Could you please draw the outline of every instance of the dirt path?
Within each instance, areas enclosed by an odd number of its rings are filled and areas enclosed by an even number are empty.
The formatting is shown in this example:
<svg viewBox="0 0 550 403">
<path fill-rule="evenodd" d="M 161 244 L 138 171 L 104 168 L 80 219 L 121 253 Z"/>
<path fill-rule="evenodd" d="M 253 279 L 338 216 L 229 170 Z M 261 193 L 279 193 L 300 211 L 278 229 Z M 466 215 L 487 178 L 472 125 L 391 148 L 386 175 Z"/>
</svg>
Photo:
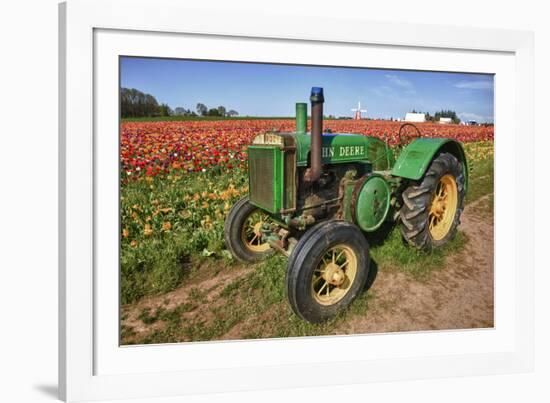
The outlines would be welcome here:
<svg viewBox="0 0 550 403">
<path fill-rule="evenodd" d="M 467 206 L 463 214 L 460 228 L 467 236 L 468 241 L 462 251 L 447 258 L 445 266 L 432 272 L 426 280 L 417 280 L 397 269 L 387 268 L 380 270 L 369 292 L 373 297 L 368 303 L 368 311 L 364 314 L 351 316 L 340 322 L 326 333 L 335 334 L 354 334 L 384 332 L 493 327 L 493 223 L 491 207 L 492 195 L 481 198 Z M 213 313 L 227 302 L 222 292 L 226 287 L 254 270 L 254 266 L 237 266 L 229 269 L 212 266 L 200 269 L 184 286 L 164 295 L 147 298 L 138 303 L 122 308 L 123 330 L 123 343 L 142 342 L 147 335 L 163 329 L 167 322 L 161 318 L 163 313 L 176 310 L 182 323 L 210 324 L 218 319 Z M 224 330 L 216 339 L 241 339 L 267 317 L 285 315 L 286 306 L 277 303 L 260 315 L 247 317 Z M 177 336 L 177 341 L 189 341 L 189 337 Z"/>
<path fill-rule="evenodd" d="M 207 322 L 213 319 L 212 310 L 226 302 L 220 294 L 227 285 L 244 276 L 250 271 L 252 267 L 239 266 L 221 270 L 215 266 L 198 269 L 198 275 L 190 279 L 185 285 L 165 294 L 159 296 L 147 297 L 135 304 L 123 306 L 121 311 L 123 329 L 131 329 L 131 334 L 126 336 L 123 330 L 123 344 L 131 343 L 156 330 L 162 329 L 164 325 L 163 321 L 156 320 L 165 312 L 173 311 L 179 308 L 181 319 L 191 321 L 199 317 L 201 321 Z"/>
<path fill-rule="evenodd" d="M 437 329 L 453 329 L 493 327 L 493 287 L 494 283 L 493 268 L 493 224 L 492 215 L 479 208 L 489 202 L 490 196 L 486 196 L 465 207 L 460 228 L 468 237 L 468 241 L 463 251 L 447 259 L 445 267 L 431 274 L 428 281 L 422 282 L 413 280 L 405 274 L 396 270 L 382 272 L 378 274 L 372 288 L 375 298 L 366 315 L 356 316 L 340 326 L 339 332 L 349 334 L 360 333 L 430 330 Z"/>
</svg>

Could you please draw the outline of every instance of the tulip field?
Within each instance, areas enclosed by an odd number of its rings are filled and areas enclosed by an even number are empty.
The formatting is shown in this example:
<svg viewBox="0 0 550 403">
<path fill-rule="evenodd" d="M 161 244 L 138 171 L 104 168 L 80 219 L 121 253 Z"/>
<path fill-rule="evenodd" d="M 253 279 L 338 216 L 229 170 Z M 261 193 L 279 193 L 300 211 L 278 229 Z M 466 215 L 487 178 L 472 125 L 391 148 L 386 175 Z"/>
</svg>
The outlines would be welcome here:
<svg viewBox="0 0 550 403">
<path fill-rule="evenodd" d="M 126 122 L 122 124 L 121 137 L 121 162 L 123 179 L 134 179 L 145 176 L 152 177 L 160 174 L 175 173 L 204 172 L 212 170 L 230 170 L 235 167 L 242 168 L 246 165 L 246 148 L 256 134 L 268 131 L 293 131 L 296 123 L 291 119 L 233 119 L 235 120 L 195 121 Z M 378 137 L 386 140 L 392 146 L 398 142 L 398 133 L 402 122 L 390 121 L 360 120 L 325 120 L 324 128 L 336 133 L 355 133 Z M 444 125 L 429 123 L 416 124 L 421 130 L 423 137 L 451 137 L 463 142 L 493 141 L 493 126 L 474 126 Z"/>
<path fill-rule="evenodd" d="M 223 227 L 225 216 L 233 204 L 247 193 L 247 171 L 246 148 L 256 134 L 268 131 L 294 131 L 293 119 L 228 119 L 211 121 L 202 120 L 186 121 L 152 121 L 122 122 L 120 131 L 121 231 L 121 302 L 125 307 L 137 303 L 147 297 L 161 295 L 194 282 L 202 270 L 219 277 L 238 265 L 223 245 Z M 479 178 L 487 178 L 486 170 L 492 170 L 492 159 L 494 131 L 492 126 L 467 126 L 425 123 L 417 125 L 425 137 L 452 137 L 464 143 L 473 168 L 482 167 L 485 172 Z M 325 120 L 324 127 L 333 132 L 356 133 L 383 138 L 392 145 L 397 144 L 400 122 L 368 120 Z M 280 258 L 276 257 L 264 270 L 268 279 L 272 274 L 279 282 Z M 272 302 L 282 299 L 284 284 L 267 286 L 276 295 Z M 479 190 L 480 194 L 492 191 L 492 171 L 491 175 Z M 228 296 L 235 292 L 230 283 L 224 291 Z M 208 339 L 194 334 L 185 339 Z M 153 341 L 167 341 L 169 337 Z"/>
</svg>

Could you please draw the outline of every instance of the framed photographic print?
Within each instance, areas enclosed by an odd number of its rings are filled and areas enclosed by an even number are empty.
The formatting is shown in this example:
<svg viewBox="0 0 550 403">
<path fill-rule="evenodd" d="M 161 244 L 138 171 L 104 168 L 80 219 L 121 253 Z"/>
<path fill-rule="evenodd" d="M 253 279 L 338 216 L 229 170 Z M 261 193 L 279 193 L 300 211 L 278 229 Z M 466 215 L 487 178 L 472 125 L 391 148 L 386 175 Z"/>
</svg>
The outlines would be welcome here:
<svg viewBox="0 0 550 403">
<path fill-rule="evenodd" d="M 199 12 L 170 1 L 72 1 L 60 5 L 60 391 L 65 400 L 144 397 L 283 387 L 327 385 L 434 377 L 529 371 L 533 366 L 532 235 L 532 181 L 533 125 L 533 35 L 526 32 L 371 22 L 358 20 L 332 21 Z"/>
</svg>

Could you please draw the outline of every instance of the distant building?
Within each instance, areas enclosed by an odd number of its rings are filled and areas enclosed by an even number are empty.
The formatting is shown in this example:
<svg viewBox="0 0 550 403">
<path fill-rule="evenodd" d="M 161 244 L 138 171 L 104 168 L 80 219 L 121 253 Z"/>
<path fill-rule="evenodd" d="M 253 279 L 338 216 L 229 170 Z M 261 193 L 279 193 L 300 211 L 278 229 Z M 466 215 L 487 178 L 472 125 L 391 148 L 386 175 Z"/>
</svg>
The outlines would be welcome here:
<svg viewBox="0 0 550 403">
<path fill-rule="evenodd" d="M 452 118 L 446 117 L 442 117 L 439 119 L 439 123 L 442 124 L 449 124 L 453 123 L 452 120 Z"/>
<path fill-rule="evenodd" d="M 426 117 L 424 113 L 406 113 L 405 119 L 403 119 L 407 122 L 424 122 L 426 121 Z"/>
</svg>

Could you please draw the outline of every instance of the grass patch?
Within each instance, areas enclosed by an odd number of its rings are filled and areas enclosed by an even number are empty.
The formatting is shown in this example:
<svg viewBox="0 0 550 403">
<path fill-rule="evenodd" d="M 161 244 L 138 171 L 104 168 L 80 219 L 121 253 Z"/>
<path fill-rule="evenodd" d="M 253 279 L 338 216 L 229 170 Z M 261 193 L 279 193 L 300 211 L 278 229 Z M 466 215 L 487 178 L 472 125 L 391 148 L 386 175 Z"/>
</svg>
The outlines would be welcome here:
<svg viewBox="0 0 550 403">
<path fill-rule="evenodd" d="M 494 169 L 493 160 L 488 161 L 480 161 L 471 168 L 468 189 L 465 199 L 465 204 L 468 204 L 485 196 L 494 192 Z"/>
<path fill-rule="evenodd" d="M 202 291 L 196 287 L 195 287 L 190 290 L 189 297 L 191 300 L 196 302 L 200 304 L 205 303 L 207 301 L 205 292 Z"/>
<path fill-rule="evenodd" d="M 151 312 L 151 308 L 147 307 L 143 308 L 138 317 L 144 324 L 150 324 L 155 323 L 164 312 L 164 308 L 160 307 L 156 309 L 154 313 Z"/>
<path fill-rule="evenodd" d="M 457 253 L 464 247 L 467 242 L 467 235 L 459 231 L 454 240 L 443 247 L 428 253 L 415 249 L 405 244 L 401 236 L 399 228 L 392 229 L 389 235 L 382 243 L 371 247 L 370 252 L 371 258 L 382 270 L 391 268 L 399 270 L 408 274 L 418 280 L 425 280 L 432 271 L 443 266 L 447 255 Z"/>
<path fill-rule="evenodd" d="M 120 337 L 124 344 L 131 344 L 127 341 L 132 339 L 136 336 L 136 332 L 131 327 L 123 325 L 121 325 L 120 332 Z"/>
<path fill-rule="evenodd" d="M 494 161 L 493 156 L 494 148 L 492 142 L 480 142 L 478 143 L 470 143 L 465 145 L 465 149 L 469 166 L 469 178 L 468 191 L 465 198 L 465 204 L 468 204 L 485 196 L 493 193 L 494 189 Z"/>
</svg>

